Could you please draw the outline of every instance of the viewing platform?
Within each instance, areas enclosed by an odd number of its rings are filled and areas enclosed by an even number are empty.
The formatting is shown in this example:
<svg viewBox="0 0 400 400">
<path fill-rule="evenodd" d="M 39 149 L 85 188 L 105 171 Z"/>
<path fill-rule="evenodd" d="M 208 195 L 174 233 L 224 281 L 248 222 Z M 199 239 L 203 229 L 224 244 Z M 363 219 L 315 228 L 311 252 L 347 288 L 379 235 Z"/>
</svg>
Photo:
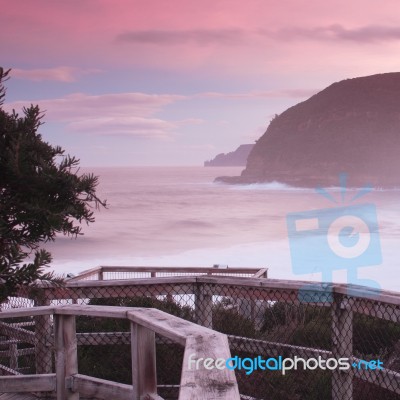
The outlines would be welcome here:
<svg viewBox="0 0 400 400">
<path fill-rule="evenodd" d="M 267 400 L 282 399 L 372 400 L 379 399 L 391 400 L 400 399 L 400 294 L 344 284 L 311 284 L 307 282 L 267 279 L 267 269 L 138 267 L 99 267 L 68 279 L 64 287 L 44 285 L 34 290 L 22 289 L 19 297 L 11 298 L 0 314 L 0 394 L 0 400 L 32 398 L 31 393 L 40 393 L 41 397 L 73 400 L 80 399 L 225 399 Z M 253 359 L 258 357 L 269 358 L 295 358 L 328 360 L 347 358 L 351 364 L 358 365 L 379 359 L 385 368 L 320 369 L 277 371 L 243 368 L 206 369 L 200 362 L 198 370 L 191 367 L 190 359 L 227 359 L 234 357 Z"/>
</svg>

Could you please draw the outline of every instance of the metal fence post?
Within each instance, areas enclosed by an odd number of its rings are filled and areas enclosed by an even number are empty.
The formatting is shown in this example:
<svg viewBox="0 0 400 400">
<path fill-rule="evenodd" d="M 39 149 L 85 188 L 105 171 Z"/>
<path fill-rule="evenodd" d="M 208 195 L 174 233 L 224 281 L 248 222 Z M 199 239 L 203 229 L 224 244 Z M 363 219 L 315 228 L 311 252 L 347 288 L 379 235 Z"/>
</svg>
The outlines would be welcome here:
<svg viewBox="0 0 400 400">
<path fill-rule="evenodd" d="M 353 352 L 353 311 L 347 308 L 347 301 L 342 295 L 335 295 L 332 305 L 332 351 L 333 357 L 337 359 L 342 358 L 347 358 L 351 360 Z M 351 371 L 336 369 L 332 371 L 332 400 L 353 400 L 353 377 Z"/>
</svg>

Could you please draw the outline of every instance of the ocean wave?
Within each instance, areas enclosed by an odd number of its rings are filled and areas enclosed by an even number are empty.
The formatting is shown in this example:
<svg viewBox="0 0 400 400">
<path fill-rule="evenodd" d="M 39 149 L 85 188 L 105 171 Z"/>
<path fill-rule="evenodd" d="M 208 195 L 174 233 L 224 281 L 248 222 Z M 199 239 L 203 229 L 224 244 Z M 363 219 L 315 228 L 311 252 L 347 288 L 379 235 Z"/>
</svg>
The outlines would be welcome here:
<svg viewBox="0 0 400 400">
<path fill-rule="evenodd" d="M 314 192 L 320 187 L 297 187 L 293 186 L 277 181 L 273 181 L 271 182 L 261 183 L 245 184 L 231 185 L 228 187 L 232 190 L 255 190 L 278 191 L 293 191 L 310 192 Z M 361 191 L 365 190 L 365 187 L 345 187 L 345 188 L 337 186 L 328 186 L 322 188 L 329 192 L 341 192 L 345 189 L 346 192 L 354 192 Z M 400 187 L 385 188 L 381 187 L 372 187 L 369 189 L 373 192 L 400 192 Z"/>
<path fill-rule="evenodd" d="M 258 183 L 238 185 L 234 185 L 230 186 L 230 189 L 235 190 L 253 190 L 286 191 L 301 191 L 305 192 L 309 191 L 313 191 L 316 189 L 312 188 L 296 187 L 277 181 L 271 181 L 273 182 L 262 183 Z"/>
</svg>

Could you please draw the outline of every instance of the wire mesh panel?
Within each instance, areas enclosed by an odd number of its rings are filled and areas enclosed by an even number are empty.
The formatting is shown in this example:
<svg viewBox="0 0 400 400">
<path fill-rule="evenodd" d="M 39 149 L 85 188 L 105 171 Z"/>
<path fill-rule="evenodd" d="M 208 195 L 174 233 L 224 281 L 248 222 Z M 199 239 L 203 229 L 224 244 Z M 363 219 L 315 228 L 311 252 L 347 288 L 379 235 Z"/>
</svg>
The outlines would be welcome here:
<svg viewBox="0 0 400 400">
<path fill-rule="evenodd" d="M 34 321 L 30 318 L 17 318 L 12 319 L 5 319 L 0 322 L 0 375 L 9 375 L 28 374 L 35 373 L 35 347 L 36 343 L 34 329 Z"/>
<path fill-rule="evenodd" d="M 360 299 L 348 297 L 343 297 L 344 302 L 353 314 L 353 358 L 354 369 L 353 390 L 355 399 L 386 399 L 390 400 L 400 398 L 400 326 L 399 322 L 400 308 L 397 304 L 391 304 L 375 299 Z M 381 372 L 378 376 L 376 371 Z"/>
<path fill-rule="evenodd" d="M 121 383 L 131 384 L 132 380 L 130 342 L 131 344 L 131 334 L 129 321 L 119 319 L 78 316 L 76 324 L 77 328 L 78 358 L 80 373 Z M 179 385 L 182 367 L 183 347 L 176 344 L 165 338 L 157 336 L 156 343 L 157 377 L 159 385 Z M 149 308 L 156 308 L 182 318 L 189 320 L 193 319 L 190 309 L 180 305 L 165 297 L 161 299 L 142 296 L 144 297 L 129 297 L 95 298 L 89 300 L 88 305 L 100 305 Z"/>
<path fill-rule="evenodd" d="M 233 359 L 232 363 L 236 368 L 236 373 L 241 394 L 258 399 L 297 399 L 330 398 L 331 389 L 330 385 L 331 375 L 329 371 L 288 371 L 284 374 L 277 370 L 282 359 L 297 357 L 307 358 L 320 356 L 325 358 L 329 353 L 331 345 L 331 318 L 329 304 L 321 304 L 301 303 L 293 293 L 280 290 L 269 290 L 261 291 L 257 288 L 245 288 L 227 285 L 222 287 L 210 287 L 212 292 L 222 294 L 213 305 L 213 329 L 228 334 Z M 261 363 L 269 359 L 268 368 Z"/>
<path fill-rule="evenodd" d="M 155 308 L 229 335 L 231 354 L 230 367 L 235 369 L 241 395 L 248 399 L 308 399 L 346 400 L 400 399 L 400 295 L 383 293 L 376 298 L 369 298 L 362 292 L 349 293 L 343 284 L 316 294 L 309 291 L 307 298 L 301 290 L 301 283 L 258 279 L 210 277 L 167 277 L 137 281 L 105 282 L 88 281 L 75 283 L 63 288 L 45 288 L 41 294 L 42 303 L 55 305 L 78 304 Z M 127 321 L 82 317 L 77 317 L 79 367 L 82 373 L 123 383 L 130 383 L 131 376 L 129 352 L 130 330 Z M 165 398 L 176 398 L 182 368 L 183 348 L 164 338 L 156 337 L 158 384 L 170 390 Z M 38 362 L 37 358 L 45 360 L 51 350 L 52 322 L 48 317 L 34 317 L 29 328 L 31 333 L 40 333 L 40 337 L 28 345 L 35 350 L 36 362 L 30 368 L 42 371 L 51 369 L 51 361 Z M 12 365 L 4 357 L 10 350 L 5 344 L 0 348 L 1 364 Z M 14 339 L 11 333 L 6 339 Z"/>
<path fill-rule="evenodd" d="M 80 373 L 98 378 L 129 384 L 132 383 L 131 356 L 130 346 L 131 338 L 129 321 L 118 319 L 80 316 L 76 318 L 76 324 L 78 348 L 78 363 Z"/>
</svg>

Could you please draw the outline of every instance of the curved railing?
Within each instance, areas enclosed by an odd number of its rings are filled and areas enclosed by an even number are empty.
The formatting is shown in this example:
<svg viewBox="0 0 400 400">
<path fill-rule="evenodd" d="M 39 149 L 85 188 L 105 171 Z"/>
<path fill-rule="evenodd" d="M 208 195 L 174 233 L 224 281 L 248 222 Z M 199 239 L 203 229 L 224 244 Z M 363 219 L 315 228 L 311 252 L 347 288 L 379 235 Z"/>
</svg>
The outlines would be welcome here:
<svg viewBox="0 0 400 400">
<path fill-rule="evenodd" d="M 179 400 L 204 399 L 239 400 L 239 393 L 234 372 L 229 369 L 207 369 L 200 363 L 197 369 L 191 367 L 189 357 L 196 359 L 210 357 L 228 359 L 230 354 L 227 336 L 155 309 L 71 305 L 73 306 L 43 307 L 13 310 L 0 313 L 0 319 L 8 319 L 26 317 L 50 317 L 54 323 L 55 373 L 29 375 L 3 376 L 0 380 L 0 392 L 56 392 L 58 399 L 78 400 L 80 396 L 99 399 L 128 400 L 135 399 L 157 400 L 162 398 L 157 394 L 155 332 L 185 347 L 179 395 Z M 75 317 L 82 316 L 125 319 L 131 322 L 131 335 L 132 385 L 128 385 L 94 378 L 86 375 L 79 374 Z"/>
<path fill-rule="evenodd" d="M 140 267 L 136 266 L 101 266 L 83 271 L 76 276 L 70 276 L 67 281 L 69 283 L 88 280 L 109 280 L 153 278 L 180 276 L 188 276 L 190 277 L 202 275 L 217 276 L 228 276 L 262 278 L 267 278 L 268 268 L 230 268 L 226 265 L 215 264 L 213 268 L 199 267 L 160 267 L 144 266 Z"/>
<path fill-rule="evenodd" d="M 72 303 L 84 304 L 107 299 L 121 303 L 130 302 L 134 299 L 147 299 L 157 306 L 175 304 L 189 309 L 190 318 L 203 327 L 224 331 L 228 336 L 231 353 L 247 355 L 277 357 L 320 357 L 325 361 L 331 358 L 348 358 L 353 364 L 359 364 L 362 358 L 381 357 L 386 362 L 383 369 L 352 369 L 345 371 L 329 371 L 329 392 L 324 398 L 336 400 L 368 399 L 383 398 L 390 400 L 400 398 L 400 293 L 372 290 L 364 287 L 341 284 L 312 284 L 305 282 L 256 278 L 211 276 L 204 274 L 199 276 L 153 277 L 139 279 L 75 280 L 70 282 L 63 288 L 44 287 L 36 294 L 35 305 L 54 305 Z M 274 395 L 263 394 L 263 388 L 271 389 L 270 375 L 262 374 L 247 376 L 241 371 L 236 371 L 240 392 L 258 399 L 264 398 L 273 399 Z M 35 347 L 37 365 L 35 370 L 44 374 L 49 372 L 49 353 L 46 349 L 46 334 L 48 337 L 48 325 L 38 315 L 35 319 L 36 338 Z M 106 334 L 92 332 L 78 337 L 78 342 L 87 346 L 89 336 L 93 339 L 91 344 L 101 343 L 108 346 L 116 338 L 126 344 L 128 339 L 125 332 L 110 332 Z M 13 334 L 32 341 L 31 333 L 21 327 L 13 327 Z M 282 381 L 281 392 L 290 389 L 287 379 Z M 313 378 L 307 377 L 306 387 L 313 382 Z M 5 335 L 7 331 L 0 326 L 0 335 Z M 374 390 L 383 391 L 376 395 Z M 292 399 L 299 395 L 294 392 Z M 275 398 L 283 398 L 281 393 Z"/>
</svg>

